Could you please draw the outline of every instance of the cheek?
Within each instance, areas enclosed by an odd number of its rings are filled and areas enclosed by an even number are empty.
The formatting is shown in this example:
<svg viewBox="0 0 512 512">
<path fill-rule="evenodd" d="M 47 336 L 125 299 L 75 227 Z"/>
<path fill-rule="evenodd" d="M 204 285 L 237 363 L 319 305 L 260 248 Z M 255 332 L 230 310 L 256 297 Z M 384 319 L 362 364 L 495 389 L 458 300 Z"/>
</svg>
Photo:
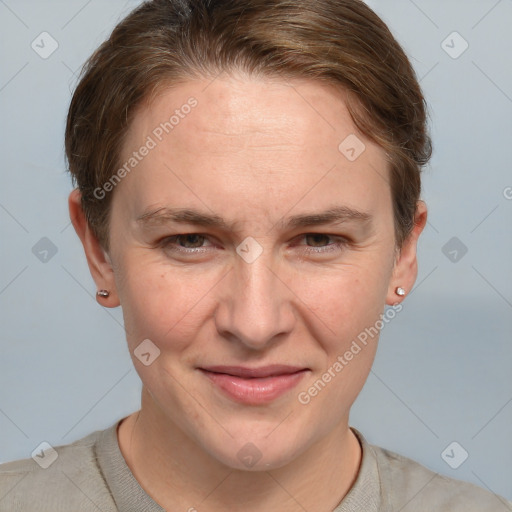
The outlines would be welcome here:
<svg viewBox="0 0 512 512">
<path fill-rule="evenodd" d="M 298 297 L 304 302 L 310 312 L 310 316 L 319 327 L 323 326 L 323 336 L 318 333 L 318 339 L 323 339 L 335 347 L 341 348 L 350 340 L 366 328 L 374 324 L 379 318 L 383 310 L 387 293 L 389 279 L 392 271 L 391 259 L 384 261 L 370 255 L 356 264 L 342 265 L 322 273 L 305 273 L 294 279 L 291 284 Z"/>
<path fill-rule="evenodd" d="M 205 274 L 187 273 L 172 267 L 141 259 L 137 260 L 127 258 L 124 263 L 124 271 L 123 287 L 119 290 L 127 334 L 128 343 L 132 351 L 143 339 L 149 338 L 164 351 L 181 351 L 188 343 L 200 324 L 199 317 L 202 313 L 204 307 L 201 300 L 212 286 Z"/>
<path fill-rule="evenodd" d="M 307 303 L 314 315 L 310 313 L 311 325 L 320 326 L 314 335 L 316 344 L 322 347 L 322 357 L 311 380 L 299 390 L 298 400 L 302 404 L 311 404 L 311 409 L 306 409 L 310 415 L 322 414 L 325 429 L 339 421 L 340 415 L 346 415 L 363 387 L 372 366 L 376 352 L 381 320 L 387 288 L 382 282 L 383 276 L 380 270 L 371 270 L 367 267 L 362 268 L 354 267 L 337 272 L 335 276 L 321 280 L 316 280 L 314 284 L 304 282 L 305 290 L 308 289 Z"/>
</svg>

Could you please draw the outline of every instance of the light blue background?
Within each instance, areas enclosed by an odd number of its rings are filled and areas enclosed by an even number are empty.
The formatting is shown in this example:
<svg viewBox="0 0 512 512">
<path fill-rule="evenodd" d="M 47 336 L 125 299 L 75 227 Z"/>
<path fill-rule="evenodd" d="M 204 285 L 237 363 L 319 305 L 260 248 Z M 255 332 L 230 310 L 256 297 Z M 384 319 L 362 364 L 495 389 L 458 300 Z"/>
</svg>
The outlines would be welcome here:
<svg viewBox="0 0 512 512">
<path fill-rule="evenodd" d="M 405 301 L 403 312 L 383 330 L 375 366 L 352 412 L 351 424 L 363 432 L 370 442 L 404 454 L 443 474 L 473 482 L 512 500 L 512 199 L 512 146 L 512 0 L 444 0 L 376 0 L 372 3 L 410 55 L 430 105 L 435 154 L 424 175 L 424 195 L 430 207 L 429 224 L 420 243 L 420 272 L 415 289 Z M 116 22 L 138 3 L 125 1 L 75 0 L 50 1 L 6 0 L 0 2 L 0 143 L 2 159 L 0 178 L 1 268 L 0 284 L 1 344 L 0 373 L 0 462 L 25 457 L 44 439 L 54 445 L 71 442 L 96 429 L 102 429 L 139 407 L 140 384 L 126 349 L 121 310 L 102 309 L 95 300 L 95 285 L 89 273 L 82 247 L 69 221 L 66 199 L 72 187 L 64 159 L 63 141 L 65 117 L 78 72 L 86 58 L 105 39 Z M 454 440 L 468 450 L 469 458 L 456 470 L 449 468 L 440 454 Z M 468 50 L 455 60 L 444 51 L 440 43 L 455 30 L 470 44 Z M 42 59 L 31 48 L 32 41 L 45 30 L 60 44 L 48 59 Z M 444 245 L 454 236 L 467 246 L 468 253 L 454 264 L 441 252 Z M 45 264 L 35 257 L 31 248 L 44 236 L 57 246 L 57 253 Z"/>
</svg>

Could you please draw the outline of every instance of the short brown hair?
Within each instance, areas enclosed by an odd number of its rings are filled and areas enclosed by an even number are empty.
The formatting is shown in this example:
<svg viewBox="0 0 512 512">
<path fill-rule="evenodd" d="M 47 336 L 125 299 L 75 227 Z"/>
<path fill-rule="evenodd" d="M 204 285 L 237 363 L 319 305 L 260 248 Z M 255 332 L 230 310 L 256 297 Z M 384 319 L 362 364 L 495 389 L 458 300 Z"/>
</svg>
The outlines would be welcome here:
<svg viewBox="0 0 512 512">
<path fill-rule="evenodd" d="M 359 0 L 155 0 L 145 2 L 121 21 L 85 64 L 68 112 L 65 139 L 66 154 L 74 185 L 78 185 L 82 195 L 82 208 L 93 231 L 104 249 L 109 252 L 109 217 L 112 192 L 99 200 L 94 192 L 113 176 L 118 166 L 123 142 L 137 107 L 171 84 L 191 78 L 213 76 L 223 71 L 239 70 L 254 74 L 287 78 L 307 78 L 331 84 L 343 89 L 353 100 L 347 106 L 357 128 L 386 151 L 390 162 L 390 183 L 393 201 L 396 241 L 399 248 L 412 229 L 421 187 L 420 172 L 431 156 L 431 144 L 426 125 L 426 104 L 414 71 L 406 55 L 385 24 L 366 4 Z"/>
</svg>

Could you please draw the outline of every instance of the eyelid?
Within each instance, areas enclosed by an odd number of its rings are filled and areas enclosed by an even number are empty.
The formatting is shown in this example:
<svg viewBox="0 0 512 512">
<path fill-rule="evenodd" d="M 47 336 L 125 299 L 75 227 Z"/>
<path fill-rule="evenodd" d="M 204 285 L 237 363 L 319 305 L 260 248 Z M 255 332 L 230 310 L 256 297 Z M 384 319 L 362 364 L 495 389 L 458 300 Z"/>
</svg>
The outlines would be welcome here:
<svg viewBox="0 0 512 512">
<path fill-rule="evenodd" d="M 306 253 L 313 253 L 317 254 L 328 253 L 335 251 L 341 251 L 343 247 L 349 244 L 350 240 L 344 236 L 321 232 L 305 232 L 295 236 L 293 240 L 302 239 L 310 235 L 321 235 L 335 241 L 326 245 L 317 247 L 304 244 L 296 244 L 300 247 L 302 247 L 301 252 Z M 158 247 L 166 248 L 172 251 L 190 255 L 207 252 L 211 246 L 203 246 L 195 248 L 184 248 L 175 243 L 179 237 L 184 237 L 190 235 L 196 235 L 211 243 L 211 236 L 204 233 L 192 232 L 181 233 L 165 237 L 157 243 Z"/>
<path fill-rule="evenodd" d="M 316 235 L 323 236 L 327 237 L 331 239 L 343 241 L 347 241 L 348 243 L 348 238 L 342 235 L 338 235 L 332 234 L 325 232 L 304 232 L 294 238 L 304 238 L 308 236 L 312 236 Z"/>
<path fill-rule="evenodd" d="M 203 233 L 195 232 L 190 232 L 186 233 L 181 233 L 165 237 L 158 242 L 157 241 L 157 246 L 160 247 L 167 248 L 172 245 L 175 251 L 185 253 L 189 253 L 191 254 L 199 252 L 203 252 L 208 247 L 186 248 L 182 247 L 175 243 L 179 237 L 184 237 L 190 235 L 196 235 L 205 239 L 211 242 L 209 235 Z"/>
<path fill-rule="evenodd" d="M 300 245 L 304 248 L 300 250 L 305 253 L 328 254 L 334 252 L 340 252 L 343 248 L 349 244 L 349 240 L 345 237 L 340 235 L 333 235 L 328 233 L 320 232 L 309 232 L 299 235 L 295 238 L 304 238 L 309 235 L 323 235 L 335 241 L 324 246 L 314 247 L 316 246 Z"/>
</svg>

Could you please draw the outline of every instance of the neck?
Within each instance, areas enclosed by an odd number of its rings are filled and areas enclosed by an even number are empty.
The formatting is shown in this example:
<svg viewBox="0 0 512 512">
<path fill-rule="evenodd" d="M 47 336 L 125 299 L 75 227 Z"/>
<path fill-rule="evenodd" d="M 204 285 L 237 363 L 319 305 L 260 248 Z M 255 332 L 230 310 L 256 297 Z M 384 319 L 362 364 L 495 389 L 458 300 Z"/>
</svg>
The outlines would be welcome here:
<svg viewBox="0 0 512 512">
<path fill-rule="evenodd" d="M 303 453 L 285 466 L 267 471 L 245 471 L 231 468 L 215 459 L 160 412 L 150 398 L 143 392 L 142 409 L 121 422 L 118 432 L 120 449 L 130 469 L 143 489 L 166 510 L 181 510 L 203 512 L 237 511 L 265 512 L 272 510 L 291 512 L 310 510 L 321 512 L 331 512 L 341 501 L 355 481 L 361 461 L 361 450 L 359 442 L 348 426 L 348 421 L 311 446 Z"/>
</svg>

